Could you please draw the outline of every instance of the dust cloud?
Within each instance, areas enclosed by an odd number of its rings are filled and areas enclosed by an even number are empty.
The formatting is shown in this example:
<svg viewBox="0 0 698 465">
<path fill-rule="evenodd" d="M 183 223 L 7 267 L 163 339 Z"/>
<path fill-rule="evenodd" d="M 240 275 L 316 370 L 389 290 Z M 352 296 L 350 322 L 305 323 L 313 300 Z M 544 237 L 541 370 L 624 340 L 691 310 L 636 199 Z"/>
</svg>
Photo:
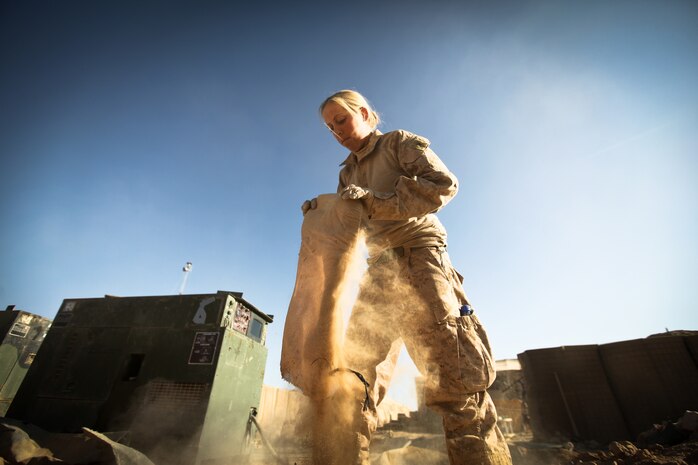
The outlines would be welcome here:
<svg viewBox="0 0 698 465">
<path fill-rule="evenodd" d="M 404 372 L 414 373 L 416 369 L 403 362 L 406 367 L 397 365 L 399 355 L 405 344 L 399 337 L 386 348 L 388 353 L 380 354 L 383 358 L 369 358 L 366 354 L 375 355 L 371 349 L 376 342 L 376 338 L 396 336 L 396 320 L 407 318 L 414 307 L 420 305 L 420 300 L 414 293 L 413 288 L 398 278 L 398 267 L 383 267 L 381 276 L 370 276 L 366 274 L 368 257 L 365 236 L 362 230 L 347 255 L 347 262 L 335 293 L 337 307 L 333 314 L 338 321 L 334 321 L 329 343 L 335 356 L 335 365 L 326 367 L 327 372 L 317 375 L 325 381 L 324 391 L 313 404 L 313 447 L 315 463 L 334 464 L 352 463 L 357 453 L 368 453 L 369 424 L 375 429 L 377 419 L 374 413 L 367 411 L 376 408 L 368 403 L 367 388 L 358 375 L 375 388 L 370 394 L 371 399 L 378 404 L 384 399 L 393 378 Z M 361 325 L 372 330 L 353 332 L 347 338 L 347 330 L 352 312 L 360 311 Z M 384 314 L 373 311 L 373 304 L 385 304 L 384 296 L 390 296 L 391 318 L 387 321 Z M 397 376 L 403 381 L 407 381 L 416 405 L 416 395 L 413 378 Z"/>
<path fill-rule="evenodd" d="M 169 381 L 163 378 L 155 378 L 148 383 L 135 389 L 129 400 L 129 406 L 123 412 L 112 419 L 109 425 L 112 430 L 129 431 L 129 434 L 125 441 L 126 445 L 142 452 L 156 464 L 181 465 L 189 465 L 196 460 L 198 441 L 203 423 L 203 409 L 206 405 L 203 391 L 200 398 L 174 398 L 161 395 L 163 388 L 169 387 L 173 392 L 186 386 Z"/>
<path fill-rule="evenodd" d="M 281 366 L 282 376 L 305 394 L 310 402 L 313 460 L 316 464 L 339 465 L 353 462 L 357 454 L 368 455 L 368 439 L 377 422 L 375 407 L 385 396 L 403 345 L 398 328 L 415 314 L 414 309 L 425 305 L 415 294 L 412 287 L 400 277 L 400 267 L 396 260 L 386 260 L 367 274 L 367 244 L 363 228 L 365 213 L 360 202 L 343 201 L 334 194 L 318 196 L 317 208 L 308 212 L 304 218 L 296 284 L 287 315 L 282 347 Z"/>
</svg>

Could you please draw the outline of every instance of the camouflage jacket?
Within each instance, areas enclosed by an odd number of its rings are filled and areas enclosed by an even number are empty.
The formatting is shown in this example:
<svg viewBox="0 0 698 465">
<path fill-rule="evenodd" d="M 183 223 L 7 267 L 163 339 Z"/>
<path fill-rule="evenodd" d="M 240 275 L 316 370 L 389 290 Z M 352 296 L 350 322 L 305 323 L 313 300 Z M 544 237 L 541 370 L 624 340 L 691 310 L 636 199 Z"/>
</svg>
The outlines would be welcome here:
<svg viewBox="0 0 698 465">
<path fill-rule="evenodd" d="M 338 191 L 351 184 L 370 189 L 375 196 L 364 202 L 368 217 L 365 225 L 370 256 L 376 256 L 387 248 L 400 247 L 446 246 L 446 231 L 434 214 L 457 194 L 457 179 L 431 149 L 427 139 L 403 130 L 394 131 L 384 134 L 376 130 L 365 147 L 359 151 L 350 153 L 341 166 Z"/>
</svg>

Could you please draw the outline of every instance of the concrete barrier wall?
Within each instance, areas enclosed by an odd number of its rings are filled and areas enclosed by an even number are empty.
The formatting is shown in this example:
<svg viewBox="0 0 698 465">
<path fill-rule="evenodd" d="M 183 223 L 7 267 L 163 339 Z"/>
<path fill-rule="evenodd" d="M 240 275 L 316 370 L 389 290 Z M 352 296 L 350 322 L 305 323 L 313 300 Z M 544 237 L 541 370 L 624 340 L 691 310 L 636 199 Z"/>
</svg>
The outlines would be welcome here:
<svg viewBox="0 0 698 465">
<path fill-rule="evenodd" d="M 525 377 L 527 401 L 531 425 L 536 437 L 542 440 L 565 439 L 594 440 L 604 443 L 612 440 L 635 439 L 638 434 L 667 419 L 676 420 L 687 409 L 698 410 L 698 367 L 695 356 L 698 351 L 698 336 L 661 336 L 601 345 L 571 346 L 527 351 L 519 355 Z"/>
</svg>

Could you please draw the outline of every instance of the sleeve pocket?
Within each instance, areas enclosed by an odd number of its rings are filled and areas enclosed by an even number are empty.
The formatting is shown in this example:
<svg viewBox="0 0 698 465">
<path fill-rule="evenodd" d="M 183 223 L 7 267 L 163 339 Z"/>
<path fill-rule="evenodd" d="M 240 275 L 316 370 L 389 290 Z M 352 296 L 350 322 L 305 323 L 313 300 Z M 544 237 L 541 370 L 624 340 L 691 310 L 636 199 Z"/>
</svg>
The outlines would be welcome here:
<svg viewBox="0 0 698 465">
<path fill-rule="evenodd" d="M 402 144 L 400 156 L 402 163 L 408 163 L 406 164 L 414 163 L 419 157 L 423 156 L 430 144 L 429 140 L 423 137 L 413 134 L 409 134 Z"/>
</svg>

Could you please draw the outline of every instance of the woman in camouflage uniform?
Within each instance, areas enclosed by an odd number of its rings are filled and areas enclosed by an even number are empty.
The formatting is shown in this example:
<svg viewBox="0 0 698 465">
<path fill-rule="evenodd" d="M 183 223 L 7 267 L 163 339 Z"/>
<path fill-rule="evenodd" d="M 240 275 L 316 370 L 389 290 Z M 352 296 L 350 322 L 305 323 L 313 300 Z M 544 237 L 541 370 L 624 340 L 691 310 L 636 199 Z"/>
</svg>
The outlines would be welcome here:
<svg viewBox="0 0 698 465">
<path fill-rule="evenodd" d="M 446 251 L 446 231 L 434 214 L 454 197 L 458 187 L 456 178 L 430 148 L 428 139 L 403 130 L 381 133 L 378 129 L 379 117 L 365 98 L 356 91 L 343 90 L 327 98 L 320 107 L 321 117 L 338 142 L 350 151 L 340 170 L 338 192 L 343 200 L 361 200 L 368 216 L 365 226 L 369 257 L 369 267 L 363 279 L 347 330 L 344 353 L 349 368 L 362 374 L 369 384 L 373 402 L 356 413 L 357 464 L 369 464 L 368 445 L 376 424 L 375 406 L 385 396 L 402 340 L 425 381 L 425 403 L 442 416 L 450 464 L 510 464 L 511 460 L 506 443 L 496 424 L 496 410 L 486 390 L 494 379 L 494 369 L 489 344 L 484 330 L 471 308 L 462 287 L 460 276 L 452 266 Z M 304 213 L 315 206 L 313 201 L 306 201 L 302 207 Z"/>
</svg>

